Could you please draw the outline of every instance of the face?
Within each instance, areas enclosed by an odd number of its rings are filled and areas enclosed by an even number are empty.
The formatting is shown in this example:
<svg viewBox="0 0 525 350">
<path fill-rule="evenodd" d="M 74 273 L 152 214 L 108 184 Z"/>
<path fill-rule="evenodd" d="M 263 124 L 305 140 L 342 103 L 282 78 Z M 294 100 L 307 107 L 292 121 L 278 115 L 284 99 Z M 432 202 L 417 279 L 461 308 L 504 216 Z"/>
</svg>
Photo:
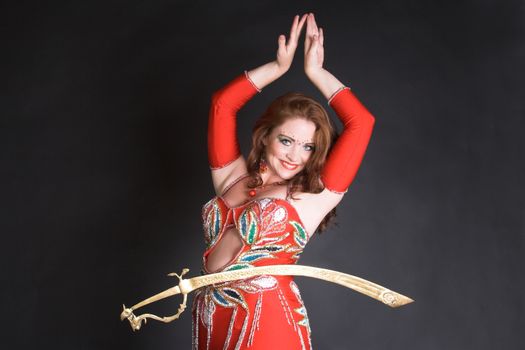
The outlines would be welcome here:
<svg viewBox="0 0 525 350">
<path fill-rule="evenodd" d="M 314 138 L 316 127 L 314 123 L 308 120 L 300 118 L 287 119 L 283 124 L 275 128 L 265 140 L 265 158 L 268 165 L 269 174 L 276 181 L 291 179 L 303 169 L 315 149 Z"/>
</svg>

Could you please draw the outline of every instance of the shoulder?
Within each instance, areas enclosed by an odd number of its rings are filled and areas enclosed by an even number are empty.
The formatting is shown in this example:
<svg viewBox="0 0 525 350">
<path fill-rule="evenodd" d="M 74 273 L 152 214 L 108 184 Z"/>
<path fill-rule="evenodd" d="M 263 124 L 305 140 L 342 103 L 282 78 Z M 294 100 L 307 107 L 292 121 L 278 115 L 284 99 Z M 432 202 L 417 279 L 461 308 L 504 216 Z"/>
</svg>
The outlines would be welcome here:
<svg viewBox="0 0 525 350">
<path fill-rule="evenodd" d="M 225 166 L 220 168 L 212 168 L 211 173 L 215 191 L 217 195 L 221 195 L 232 185 L 242 177 L 247 174 L 247 169 L 246 162 L 243 156 L 237 157 L 237 159 Z"/>
</svg>

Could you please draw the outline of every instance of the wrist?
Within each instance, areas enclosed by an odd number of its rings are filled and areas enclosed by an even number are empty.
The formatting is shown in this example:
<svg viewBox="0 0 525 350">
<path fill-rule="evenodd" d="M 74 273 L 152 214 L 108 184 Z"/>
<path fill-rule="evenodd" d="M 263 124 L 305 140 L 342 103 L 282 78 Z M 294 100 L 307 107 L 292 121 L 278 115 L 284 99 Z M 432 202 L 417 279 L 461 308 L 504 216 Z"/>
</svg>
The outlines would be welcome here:
<svg viewBox="0 0 525 350">
<path fill-rule="evenodd" d="M 318 82 L 323 79 L 323 76 L 326 76 L 327 71 L 324 68 L 320 67 L 322 68 L 306 69 L 305 68 L 305 73 L 311 82 L 315 84 L 317 82 Z"/>
<path fill-rule="evenodd" d="M 339 80 L 328 71 L 321 67 L 308 71 L 307 75 L 311 82 L 318 88 L 325 98 L 330 99 L 337 90 L 344 86 Z"/>
<path fill-rule="evenodd" d="M 289 70 L 290 66 L 285 66 L 281 64 L 276 60 L 272 62 L 275 76 L 276 78 L 280 78 L 283 75 Z"/>
<path fill-rule="evenodd" d="M 284 73 L 278 65 L 276 61 L 271 61 L 261 66 L 251 70 L 247 72 L 247 75 L 250 79 L 253 84 L 260 90 L 280 77 Z"/>
</svg>

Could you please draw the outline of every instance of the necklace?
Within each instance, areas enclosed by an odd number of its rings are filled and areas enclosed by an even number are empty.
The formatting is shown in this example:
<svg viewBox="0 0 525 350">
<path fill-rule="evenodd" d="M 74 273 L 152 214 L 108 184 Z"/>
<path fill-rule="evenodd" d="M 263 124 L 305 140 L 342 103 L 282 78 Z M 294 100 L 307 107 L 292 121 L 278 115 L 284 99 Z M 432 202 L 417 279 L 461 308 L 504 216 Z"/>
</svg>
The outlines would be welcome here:
<svg viewBox="0 0 525 350">
<path fill-rule="evenodd" d="M 275 182 L 268 184 L 264 184 L 251 189 L 248 193 L 250 196 L 251 197 L 255 197 L 257 193 L 257 190 L 263 189 L 267 187 L 281 185 L 283 185 L 287 183 L 288 182 L 284 180 L 282 181 Z"/>
</svg>

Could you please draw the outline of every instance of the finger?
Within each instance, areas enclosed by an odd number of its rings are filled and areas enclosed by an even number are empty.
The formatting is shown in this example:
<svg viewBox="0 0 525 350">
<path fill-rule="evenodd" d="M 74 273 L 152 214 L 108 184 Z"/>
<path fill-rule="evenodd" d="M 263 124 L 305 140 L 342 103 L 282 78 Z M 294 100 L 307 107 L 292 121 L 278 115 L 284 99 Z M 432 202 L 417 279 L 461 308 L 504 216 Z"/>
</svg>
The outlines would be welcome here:
<svg viewBox="0 0 525 350">
<path fill-rule="evenodd" d="M 313 22 L 312 23 L 313 17 L 314 16 L 310 13 L 307 18 L 307 35 L 311 37 L 314 33 Z"/>
<path fill-rule="evenodd" d="M 311 51 L 316 52 L 319 46 L 319 38 L 317 34 L 314 34 L 312 38 L 312 42 L 310 50 L 313 50 Z"/>
<path fill-rule="evenodd" d="M 292 38 L 294 37 L 297 30 L 298 20 L 299 22 L 299 17 L 297 14 L 294 18 L 290 31 L 290 38 Z"/>
<path fill-rule="evenodd" d="M 286 39 L 285 35 L 283 35 L 281 34 L 278 38 L 278 43 L 279 49 L 284 48 L 286 43 Z"/>
<path fill-rule="evenodd" d="M 315 22 L 315 18 L 313 14 L 309 14 L 308 21 L 308 26 L 307 37 L 308 35 L 310 40 L 312 40 L 313 39 L 313 35 L 319 35 L 318 29 L 316 24 Z"/>
<path fill-rule="evenodd" d="M 301 34 L 301 32 L 307 17 L 306 15 L 303 15 L 297 25 L 295 31 L 294 29 L 293 37 L 291 33 L 291 39 L 296 46 L 298 41 L 298 40 Z"/>
<path fill-rule="evenodd" d="M 311 45 L 311 41 L 313 33 L 312 34 L 311 18 L 311 14 L 307 14 L 306 17 L 306 29 L 305 38 L 304 49 L 305 53 L 307 53 Z"/>
<path fill-rule="evenodd" d="M 318 34 L 318 28 L 316 23 L 314 14 L 313 13 L 311 14 L 312 26 L 313 32 L 316 34 Z"/>
<path fill-rule="evenodd" d="M 324 33 L 323 28 L 319 28 L 319 42 L 321 46 L 324 46 Z"/>
<path fill-rule="evenodd" d="M 305 35 L 304 50 L 305 54 L 307 53 L 311 45 L 311 38 L 307 35 Z"/>
<path fill-rule="evenodd" d="M 301 19 L 298 25 L 297 37 L 298 36 L 299 36 L 304 25 L 304 24 L 306 21 L 308 15 L 306 14 L 304 14 Z"/>
</svg>

